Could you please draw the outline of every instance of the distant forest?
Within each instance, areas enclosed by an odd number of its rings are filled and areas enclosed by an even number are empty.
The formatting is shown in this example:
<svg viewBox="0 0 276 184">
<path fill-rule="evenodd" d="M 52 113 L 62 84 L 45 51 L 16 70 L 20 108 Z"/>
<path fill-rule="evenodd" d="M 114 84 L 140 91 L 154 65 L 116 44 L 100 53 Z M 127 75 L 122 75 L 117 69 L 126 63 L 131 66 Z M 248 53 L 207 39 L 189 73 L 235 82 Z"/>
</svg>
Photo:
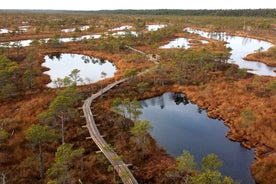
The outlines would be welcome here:
<svg viewBox="0 0 276 184">
<path fill-rule="evenodd" d="M 168 9 L 150 10 L 134 10 L 128 9 L 130 10 L 110 10 L 90 11 L 94 13 L 111 14 L 129 14 L 136 15 L 134 14 L 149 15 L 173 15 L 192 16 L 251 16 L 272 17 L 276 17 L 276 9 L 249 9 L 229 10 L 179 10 Z"/>
<path fill-rule="evenodd" d="M 25 9 L 19 10 L 6 10 L 0 9 L 0 12 L 42 12 L 63 13 L 82 13 L 103 14 L 114 14 L 135 15 L 164 15 L 197 16 L 248 16 L 269 17 L 276 17 L 276 9 L 224 9 L 210 10 L 206 9 L 194 10 L 168 9 L 146 10 L 135 10 L 131 9 L 125 10 L 97 10 L 93 11 L 93 10 L 89 11 L 63 10 L 23 10 Z"/>
</svg>

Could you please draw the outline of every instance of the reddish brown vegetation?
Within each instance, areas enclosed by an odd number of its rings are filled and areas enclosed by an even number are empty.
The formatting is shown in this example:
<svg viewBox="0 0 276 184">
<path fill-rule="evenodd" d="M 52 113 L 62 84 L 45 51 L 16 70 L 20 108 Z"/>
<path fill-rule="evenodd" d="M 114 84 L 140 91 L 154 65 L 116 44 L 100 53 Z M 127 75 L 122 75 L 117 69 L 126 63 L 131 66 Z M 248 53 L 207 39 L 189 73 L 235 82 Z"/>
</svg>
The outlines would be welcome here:
<svg viewBox="0 0 276 184">
<path fill-rule="evenodd" d="M 100 131 L 123 158 L 126 163 L 132 163 L 134 175 L 140 180 L 150 183 L 161 183 L 167 169 L 174 168 L 174 160 L 167 155 L 163 149 L 158 147 L 153 139 L 150 139 L 150 146 L 142 152 L 136 147 L 136 143 L 129 131 L 125 131 L 110 108 L 112 101 L 117 97 L 125 97 L 142 99 L 159 95 L 167 91 L 184 92 L 190 100 L 196 103 L 202 108 L 207 109 L 210 117 L 223 119 L 225 123 L 230 129 L 227 135 L 231 140 L 238 141 L 247 148 L 256 147 L 255 153 L 257 160 L 252 166 L 252 172 L 257 182 L 262 183 L 276 183 L 275 176 L 276 155 L 274 151 L 276 147 L 276 127 L 275 123 L 276 117 L 276 95 L 265 95 L 253 86 L 254 76 L 252 75 L 244 79 L 237 79 L 229 80 L 222 71 L 210 74 L 210 80 L 201 86 L 191 85 L 182 86 L 174 85 L 159 86 L 153 82 L 153 76 L 145 76 L 132 83 L 128 82 L 109 92 L 102 97 L 93 105 L 96 115 L 96 121 L 101 123 Z M 25 140 L 24 131 L 32 124 L 38 122 L 37 115 L 47 109 L 51 101 L 55 98 L 57 90 L 44 88 L 50 80 L 49 76 L 40 75 L 35 78 L 35 89 L 28 91 L 23 91 L 14 98 L 1 101 L 0 110 L 0 119 L 4 124 L 10 136 L 7 142 L 1 144 L 0 153 L 0 159 L 1 169 L 6 173 L 9 183 L 45 183 L 46 180 L 39 180 L 39 168 L 37 162 L 38 158 L 34 156 L 34 148 Z M 78 118 L 66 125 L 66 142 L 73 143 L 75 147 L 85 147 L 84 162 L 84 168 L 82 172 L 78 163 L 73 167 L 74 184 L 79 177 L 85 183 L 113 183 L 113 172 L 106 171 L 109 164 L 101 154 L 96 154 L 97 148 L 93 142 L 85 139 L 89 132 L 81 127 L 85 119 Z M 144 62 L 126 61 L 125 57 L 133 52 L 125 50 L 118 54 L 105 51 L 96 51 L 86 48 L 82 43 L 64 43 L 61 48 L 49 48 L 41 46 L 36 51 L 35 67 L 43 72 L 47 69 L 40 66 L 46 54 L 55 53 L 69 53 L 82 54 L 106 59 L 114 62 L 118 70 L 114 77 L 93 85 L 92 92 L 87 85 L 78 88 L 82 93 L 84 98 L 98 90 L 101 86 L 122 78 L 126 69 L 140 70 L 153 66 L 152 62 Z M 54 32 L 48 31 L 38 35 L 33 31 L 26 34 L 1 38 L 2 41 L 52 37 Z M 8 57 L 16 61 L 23 67 L 25 66 L 26 53 L 35 48 L 29 47 L 19 51 L 9 50 Z M 256 116 L 256 122 L 245 127 L 241 125 L 241 113 L 244 108 L 251 108 Z M 45 146 L 45 169 L 49 168 L 52 164 L 58 143 Z M 136 84 L 141 81 L 148 81 L 151 85 L 142 93 L 138 92 Z M 262 77 L 262 87 L 276 80 L 271 77 Z M 149 53 L 158 52 L 147 46 L 140 46 L 139 49 Z M 188 36 L 185 32 L 174 36 Z M 263 39 L 269 40 L 269 36 L 264 35 Z M 95 31 L 103 31 L 103 28 L 99 28 Z M 272 61 L 266 57 L 263 61 Z M 254 60 L 254 55 L 247 59 Z M 193 45 L 197 45 L 197 41 L 193 41 Z M 168 41 L 163 39 L 162 44 Z M 68 36 L 65 32 L 62 36 Z"/>
</svg>

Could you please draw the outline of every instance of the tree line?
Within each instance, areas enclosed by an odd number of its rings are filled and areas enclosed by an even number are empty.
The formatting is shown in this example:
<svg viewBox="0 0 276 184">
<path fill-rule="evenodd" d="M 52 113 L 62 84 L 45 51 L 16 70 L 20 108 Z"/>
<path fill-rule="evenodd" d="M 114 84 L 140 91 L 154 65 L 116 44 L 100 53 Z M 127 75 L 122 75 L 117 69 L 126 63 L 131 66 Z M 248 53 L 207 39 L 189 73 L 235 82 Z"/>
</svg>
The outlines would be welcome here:
<svg viewBox="0 0 276 184">
<path fill-rule="evenodd" d="M 77 14 L 77 15 L 82 14 L 113 14 L 134 15 L 169 15 L 190 16 L 249 16 L 270 17 L 276 17 L 276 10 L 275 8 L 273 9 L 213 9 L 215 10 L 203 9 L 190 10 L 180 9 L 162 9 L 140 10 L 129 9 L 125 10 L 121 9 L 115 10 L 106 10 L 86 11 L 82 11 L 60 10 L 0 10 L 0 12 L 4 12 L 15 13 L 19 12 L 40 13 L 61 13 L 59 14 L 66 13 L 70 13 L 74 15 Z"/>
<path fill-rule="evenodd" d="M 147 15 L 168 15 L 189 16 L 238 16 L 236 17 L 243 16 L 247 16 L 272 17 L 276 17 L 276 9 L 239 9 L 235 10 L 231 9 L 225 9 L 209 10 L 205 9 L 197 10 L 184 10 L 178 9 L 174 10 L 170 9 L 147 10 L 137 10 L 130 9 L 126 10 L 106 10 L 94 11 L 90 11 L 90 13 L 101 14 L 118 14 Z"/>
</svg>

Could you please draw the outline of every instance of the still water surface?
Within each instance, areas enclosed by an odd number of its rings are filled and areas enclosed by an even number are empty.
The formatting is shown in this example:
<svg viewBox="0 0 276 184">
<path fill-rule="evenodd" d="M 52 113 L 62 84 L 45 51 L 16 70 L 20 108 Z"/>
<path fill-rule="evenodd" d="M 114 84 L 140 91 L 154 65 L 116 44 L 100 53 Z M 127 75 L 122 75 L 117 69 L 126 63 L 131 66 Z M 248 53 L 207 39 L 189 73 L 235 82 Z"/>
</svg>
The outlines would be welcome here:
<svg viewBox="0 0 276 184">
<path fill-rule="evenodd" d="M 228 62 L 231 63 L 238 65 L 240 69 L 241 68 L 248 69 L 248 72 L 251 73 L 262 76 L 276 76 L 275 69 L 276 71 L 276 67 L 270 67 L 263 63 L 254 61 L 247 61 L 242 58 L 246 57 L 249 54 L 256 52 L 258 49 L 263 48 L 263 51 L 265 51 L 269 48 L 275 45 L 272 45 L 274 44 L 268 42 L 255 39 L 237 36 L 230 36 L 228 35 L 224 32 L 207 32 L 199 30 L 197 30 L 189 28 L 186 28 L 183 30 L 192 33 L 201 35 L 202 37 L 215 39 L 218 40 L 223 40 L 227 42 L 226 46 L 232 48 L 230 59 L 229 58 Z"/>
<path fill-rule="evenodd" d="M 58 78 L 63 78 L 71 73 L 71 71 L 75 69 L 79 69 L 80 71 L 80 76 L 84 81 L 84 83 L 87 83 L 96 82 L 105 78 L 113 77 L 116 70 L 116 67 L 110 62 L 106 60 L 103 60 L 89 56 L 74 54 L 62 54 L 58 55 L 48 55 L 44 57 L 45 61 L 42 65 L 43 66 L 47 67 L 51 70 L 44 72 L 49 75 L 52 81 L 52 82 L 47 85 L 49 87 L 55 87 L 53 81 L 57 79 Z M 106 77 L 102 75 L 102 72 L 106 73 Z"/>
<path fill-rule="evenodd" d="M 33 40 L 22 40 L 18 41 L 4 42 L 0 42 L 0 47 L 8 47 L 12 48 L 17 47 L 26 47 L 30 46 Z M 97 39 L 101 37 L 103 35 L 95 34 L 89 34 L 91 35 L 86 35 L 74 38 L 73 37 L 67 38 L 60 38 L 57 40 L 61 43 L 64 42 L 68 42 L 79 41 L 87 39 Z M 38 41 L 41 43 L 46 43 L 51 39 L 47 38 L 45 39 L 39 39 Z"/>
<path fill-rule="evenodd" d="M 119 27 L 109 30 L 112 31 L 119 31 L 128 30 L 132 28 L 133 27 L 129 25 L 125 25 L 120 27 Z"/>
<path fill-rule="evenodd" d="M 177 48 L 181 48 L 185 49 L 190 48 L 189 41 L 191 40 L 187 38 L 176 38 L 175 40 L 171 41 L 167 44 L 160 47 L 158 47 L 164 49 Z"/>
<path fill-rule="evenodd" d="M 5 28 L 1 28 L 0 30 L 0 34 L 10 33 L 9 32 L 9 30 Z"/>
<path fill-rule="evenodd" d="M 159 48 L 163 49 L 167 49 L 178 48 L 187 49 L 191 47 L 190 45 L 190 41 L 193 39 L 183 38 L 176 38 L 175 40 L 171 41 L 167 44 L 160 47 Z M 208 41 L 204 40 L 197 40 L 198 42 L 202 44 L 205 44 L 210 43 Z"/>
<path fill-rule="evenodd" d="M 204 110 L 199 109 L 197 105 L 188 101 L 183 94 L 177 94 L 168 92 L 160 96 L 153 98 L 140 101 L 141 105 L 143 106 L 141 118 L 139 119 L 145 119 L 149 120 L 154 128 L 151 134 L 158 144 L 166 150 L 168 154 L 174 157 L 180 156 L 183 150 L 187 150 L 194 155 L 198 165 L 203 157 L 211 153 L 218 155 L 219 159 L 223 161 L 223 165 L 220 169 L 223 175 L 230 176 L 236 180 L 241 181 L 241 183 L 248 184 L 254 183 L 249 169 L 251 164 L 254 160 L 254 155 L 253 150 L 248 150 L 243 147 L 237 142 L 233 142 L 226 138 L 225 136 L 228 129 L 223 123 L 223 121 L 209 118 Z"/>
<path fill-rule="evenodd" d="M 162 24 L 158 24 L 156 25 L 146 25 L 146 29 L 149 31 L 157 31 L 157 30 L 165 27 L 168 25 Z"/>
<path fill-rule="evenodd" d="M 67 32 L 65 33 L 74 32 L 78 29 L 81 31 L 84 31 L 89 29 L 91 27 L 87 25 L 83 26 L 82 26 L 76 29 L 77 28 L 72 28 L 62 29 L 61 32 Z"/>
</svg>

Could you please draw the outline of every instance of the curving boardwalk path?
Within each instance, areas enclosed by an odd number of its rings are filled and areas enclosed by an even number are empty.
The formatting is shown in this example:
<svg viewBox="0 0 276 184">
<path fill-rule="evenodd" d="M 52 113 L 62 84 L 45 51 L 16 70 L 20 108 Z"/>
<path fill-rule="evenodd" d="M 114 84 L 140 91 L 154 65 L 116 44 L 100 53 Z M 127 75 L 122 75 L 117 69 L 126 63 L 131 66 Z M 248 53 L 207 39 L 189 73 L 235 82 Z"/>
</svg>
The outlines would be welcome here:
<svg viewBox="0 0 276 184">
<path fill-rule="evenodd" d="M 100 96 L 104 93 L 106 92 L 117 85 L 127 80 L 128 79 L 123 79 L 110 84 L 98 92 L 92 95 L 84 101 L 84 103 L 82 107 L 86 121 L 86 125 L 89 131 L 91 137 L 101 151 L 109 161 L 112 165 L 120 177 L 123 183 L 126 184 L 138 184 L 138 183 L 127 166 L 111 147 L 108 144 L 102 137 L 96 126 L 91 109 L 91 105 L 92 101 Z"/>
<path fill-rule="evenodd" d="M 101 151 L 109 161 L 120 177 L 123 183 L 126 184 L 138 184 L 137 180 L 136 180 L 127 166 L 123 161 L 109 145 L 102 137 L 99 132 L 96 125 L 91 109 L 91 105 L 92 101 L 111 89 L 116 86 L 128 80 L 128 78 L 125 78 L 108 85 L 97 93 L 93 94 L 88 98 L 85 100 L 82 109 L 84 113 L 84 116 L 86 120 L 86 126 L 88 129 L 91 137 L 95 143 Z M 147 54 L 143 52 L 133 48 L 129 46 L 125 46 L 128 48 L 132 50 L 141 54 L 145 55 Z M 149 60 L 155 63 L 156 64 L 158 64 L 157 60 L 154 57 L 153 59 L 150 55 Z M 150 70 L 148 69 L 144 71 L 139 73 L 138 76 L 146 73 Z"/>
</svg>

